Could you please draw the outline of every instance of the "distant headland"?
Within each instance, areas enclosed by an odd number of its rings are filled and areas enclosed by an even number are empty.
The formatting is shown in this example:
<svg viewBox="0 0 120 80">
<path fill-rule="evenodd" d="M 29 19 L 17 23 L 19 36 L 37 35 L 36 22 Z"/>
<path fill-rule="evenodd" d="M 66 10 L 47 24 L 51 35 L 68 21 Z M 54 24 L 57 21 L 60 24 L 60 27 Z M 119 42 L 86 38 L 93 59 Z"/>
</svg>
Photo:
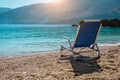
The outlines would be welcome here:
<svg viewBox="0 0 120 80">
<path fill-rule="evenodd" d="M 113 19 L 107 20 L 109 19 L 104 19 L 102 20 L 101 21 L 102 25 L 105 26 L 116 27 L 120 27 L 120 20 L 118 19 Z"/>
<path fill-rule="evenodd" d="M 106 26 L 113 27 L 120 27 L 120 20 L 116 18 L 114 19 L 103 19 L 99 22 L 101 22 L 103 27 L 108 27 Z M 79 24 L 81 24 L 85 21 L 80 21 Z M 72 24 L 72 26 L 77 26 L 77 24 Z"/>
</svg>

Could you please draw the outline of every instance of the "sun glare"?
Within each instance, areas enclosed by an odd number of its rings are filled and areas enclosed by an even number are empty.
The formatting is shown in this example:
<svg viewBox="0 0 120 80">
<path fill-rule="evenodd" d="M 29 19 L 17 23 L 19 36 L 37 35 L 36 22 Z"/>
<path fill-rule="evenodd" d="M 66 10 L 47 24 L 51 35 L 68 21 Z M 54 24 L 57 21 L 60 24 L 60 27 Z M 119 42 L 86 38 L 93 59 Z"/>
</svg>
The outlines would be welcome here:
<svg viewBox="0 0 120 80">
<path fill-rule="evenodd" d="M 59 0 L 46 0 L 46 2 L 52 2 L 57 1 Z"/>
</svg>

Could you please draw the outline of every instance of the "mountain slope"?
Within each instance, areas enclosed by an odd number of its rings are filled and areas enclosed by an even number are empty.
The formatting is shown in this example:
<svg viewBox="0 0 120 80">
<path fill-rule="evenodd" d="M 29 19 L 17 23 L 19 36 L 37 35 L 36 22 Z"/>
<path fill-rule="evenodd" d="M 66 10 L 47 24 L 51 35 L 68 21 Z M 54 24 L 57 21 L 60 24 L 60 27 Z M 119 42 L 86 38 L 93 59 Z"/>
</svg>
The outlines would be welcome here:
<svg viewBox="0 0 120 80">
<path fill-rule="evenodd" d="M 120 20 L 120 0 L 59 0 L 58 2 L 50 3 L 43 3 L 35 4 L 18 8 L 9 11 L 5 13 L 0 15 L 0 23 L 15 23 L 13 24 L 22 23 L 35 23 L 33 24 L 40 23 L 77 23 L 82 19 L 99 19 L 108 18 L 106 19 L 115 18 L 119 18 Z"/>
<path fill-rule="evenodd" d="M 0 7 L 0 14 L 3 13 L 7 12 L 13 9 L 10 8 L 6 8 Z"/>
</svg>

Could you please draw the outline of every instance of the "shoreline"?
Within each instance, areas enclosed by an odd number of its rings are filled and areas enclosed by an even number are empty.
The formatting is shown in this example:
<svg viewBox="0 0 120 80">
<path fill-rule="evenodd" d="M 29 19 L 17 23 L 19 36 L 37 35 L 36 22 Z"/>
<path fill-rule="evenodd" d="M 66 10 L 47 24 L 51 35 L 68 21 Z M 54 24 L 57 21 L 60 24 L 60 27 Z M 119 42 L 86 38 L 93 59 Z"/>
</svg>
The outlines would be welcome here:
<svg viewBox="0 0 120 80">
<path fill-rule="evenodd" d="M 54 50 L 46 51 L 39 52 L 35 52 L 35 55 L 32 51 L 31 53 L 27 55 L 28 54 L 24 55 L 20 55 L 8 56 L 0 56 L 0 60 L 2 57 L 3 59 L 8 58 L 15 58 L 24 57 L 35 56 L 40 55 L 49 54 L 53 52 L 53 53 L 56 52 L 60 52 L 60 50 L 58 49 Z M 120 47 L 120 44 L 114 44 L 116 45 L 111 44 L 107 44 L 109 45 L 105 44 L 103 45 L 97 45 L 100 47 Z"/>
<path fill-rule="evenodd" d="M 103 46 L 105 47 L 99 47 L 101 52 L 101 57 L 100 59 L 96 61 L 92 61 L 89 63 L 85 63 L 77 62 L 71 57 L 60 58 L 60 51 L 48 52 L 44 54 L 34 54 L 36 55 L 18 57 L 10 58 L 0 58 L 0 76 L 1 74 L 0 80 L 5 80 L 9 79 L 13 80 L 80 80 L 78 79 L 87 80 L 119 80 L 120 78 L 120 46 L 108 46 L 110 47 Z M 58 59 L 60 59 L 60 61 L 58 64 Z"/>
<path fill-rule="evenodd" d="M 21 55 L 9 56 L 0 56 L 0 60 L 1 58 L 5 59 L 8 58 L 6 59 L 13 58 L 17 58 L 24 57 L 28 57 L 40 55 L 49 54 L 53 52 L 59 52 L 59 50 L 54 50 L 56 51 L 51 51 L 39 52 L 34 53 L 36 54 L 32 53 L 27 55 Z"/>
</svg>

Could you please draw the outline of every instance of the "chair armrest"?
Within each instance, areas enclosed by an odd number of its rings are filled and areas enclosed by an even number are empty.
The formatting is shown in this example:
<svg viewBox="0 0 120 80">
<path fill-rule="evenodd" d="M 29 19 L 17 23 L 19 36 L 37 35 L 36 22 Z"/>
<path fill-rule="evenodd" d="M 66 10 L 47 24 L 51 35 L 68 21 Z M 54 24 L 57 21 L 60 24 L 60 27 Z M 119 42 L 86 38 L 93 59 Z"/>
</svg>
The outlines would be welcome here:
<svg viewBox="0 0 120 80">
<path fill-rule="evenodd" d="M 62 37 L 67 40 L 68 40 L 68 42 L 72 50 L 72 45 L 70 39 L 68 37 L 64 36 Z"/>
</svg>

